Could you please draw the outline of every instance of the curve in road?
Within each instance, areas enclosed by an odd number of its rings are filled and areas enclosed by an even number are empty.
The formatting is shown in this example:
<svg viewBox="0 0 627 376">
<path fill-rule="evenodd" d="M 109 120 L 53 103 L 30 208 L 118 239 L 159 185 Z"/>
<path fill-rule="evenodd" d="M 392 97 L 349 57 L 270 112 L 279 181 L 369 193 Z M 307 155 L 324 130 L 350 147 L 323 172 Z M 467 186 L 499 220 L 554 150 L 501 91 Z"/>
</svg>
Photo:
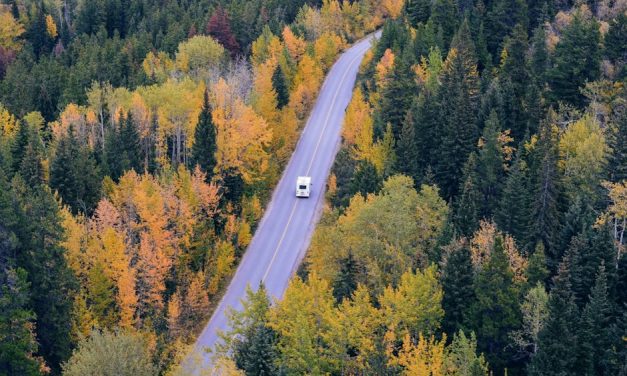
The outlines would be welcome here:
<svg viewBox="0 0 627 376">
<path fill-rule="evenodd" d="M 242 307 L 241 301 L 249 284 L 255 290 L 262 280 L 271 298 L 281 298 L 291 277 L 303 258 L 320 215 L 324 199 L 324 188 L 339 146 L 344 115 L 351 98 L 361 60 L 370 47 L 373 39 L 379 34 L 374 34 L 358 42 L 340 56 L 329 72 L 321 89 L 317 100 L 293 154 L 273 194 L 271 201 L 247 250 L 221 301 L 195 344 L 193 357 L 201 356 L 200 364 L 193 362 L 191 373 L 197 373 L 211 364 L 211 355 L 205 350 L 213 348 L 219 339 L 218 332 L 228 330 L 226 314 L 228 306 L 239 311 Z M 297 176 L 312 176 L 311 196 L 307 199 L 294 197 Z"/>
</svg>

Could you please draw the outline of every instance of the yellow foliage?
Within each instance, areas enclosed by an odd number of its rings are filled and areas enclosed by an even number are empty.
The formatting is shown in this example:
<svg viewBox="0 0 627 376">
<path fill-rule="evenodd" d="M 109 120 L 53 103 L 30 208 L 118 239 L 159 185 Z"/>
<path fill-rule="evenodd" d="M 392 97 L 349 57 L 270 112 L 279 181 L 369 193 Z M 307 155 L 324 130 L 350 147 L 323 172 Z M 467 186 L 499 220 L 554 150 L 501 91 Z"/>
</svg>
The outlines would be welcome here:
<svg viewBox="0 0 627 376">
<path fill-rule="evenodd" d="M 343 48 L 344 44 L 343 40 L 338 36 L 332 33 L 326 32 L 321 35 L 314 43 L 314 49 L 316 58 L 321 64 L 324 70 L 330 68 L 334 61 L 339 51 Z"/>
<path fill-rule="evenodd" d="M 25 31 L 24 27 L 19 21 L 15 20 L 13 16 L 8 9 L 8 7 L 0 7 L 0 46 L 12 50 L 19 50 L 23 43 L 18 39 Z"/>
<path fill-rule="evenodd" d="M 224 47 L 210 36 L 202 35 L 197 35 L 179 44 L 175 62 L 177 68 L 185 73 L 189 73 L 196 75 L 204 71 L 217 67 L 225 61 L 227 55 Z"/>
<path fill-rule="evenodd" d="M 56 38 L 58 34 L 57 30 L 57 26 L 54 20 L 51 15 L 46 15 L 45 19 L 46 25 L 46 30 L 48 34 L 52 39 Z"/>
<path fill-rule="evenodd" d="M 354 151 L 358 159 L 363 160 L 371 147 L 373 139 L 373 120 L 371 114 L 371 109 L 369 105 L 365 100 L 361 90 L 359 87 L 354 90 L 352 99 L 346 111 L 344 122 L 342 135 L 345 143 L 348 147 L 354 146 Z"/>
<path fill-rule="evenodd" d="M 166 80 L 169 74 L 174 68 L 175 64 L 165 52 L 161 51 L 155 55 L 151 50 L 147 55 L 142 64 L 142 68 L 147 76 L 159 82 L 162 82 Z"/>
<path fill-rule="evenodd" d="M 297 62 L 301 59 L 305 52 L 306 46 L 306 42 L 301 38 L 295 35 L 289 27 L 285 26 L 282 33 L 283 41 L 292 59 Z"/>
<path fill-rule="evenodd" d="M 418 339 L 418 343 L 415 345 L 409 335 L 404 336 L 402 347 L 397 356 L 392 355 L 390 363 L 396 365 L 403 367 L 403 375 L 420 376 L 443 376 L 447 373 L 444 365 L 446 356 L 445 347 L 446 337 L 439 341 L 435 340 L 433 334 L 429 339 L 425 339 L 421 333 Z"/>
<path fill-rule="evenodd" d="M 250 225 L 245 221 L 244 221 L 240 223 L 240 225 L 237 237 L 238 245 L 241 249 L 247 247 L 252 239 L 252 235 Z"/>
<path fill-rule="evenodd" d="M 391 49 L 386 49 L 381 59 L 375 68 L 376 72 L 375 77 L 378 87 L 384 87 L 388 80 L 388 75 L 394 66 L 395 56 Z"/>
<path fill-rule="evenodd" d="M 383 9 L 383 14 L 393 19 L 398 18 L 401 14 L 403 10 L 405 4 L 405 0 L 381 0 L 381 6 Z"/>
<path fill-rule="evenodd" d="M 471 257 L 473 264 L 476 269 L 481 269 L 484 264 L 488 262 L 494 249 L 495 237 L 501 237 L 503 241 L 504 252 L 508 258 L 509 265 L 514 275 L 514 280 L 521 282 L 527 281 L 525 274 L 528 263 L 527 259 L 522 256 L 516 247 L 514 240 L 510 235 L 504 234 L 498 231 L 495 222 L 481 221 L 480 227 L 474 235 L 471 241 Z"/>
<path fill-rule="evenodd" d="M 221 78 L 211 91 L 214 108 L 212 115 L 217 132 L 217 170 L 224 170 L 232 167 L 238 169 L 247 183 L 255 182 L 264 178 L 264 173 L 268 167 L 268 161 L 269 157 L 266 149 L 272 138 L 272 133 L 266 121 L 258 115 L 239 98 L 233 98 L 229 96 L 228 85 Z"/>
<path fill-rule="evenodd" d="M 605 182 L 601 183 L 608 191 L 608 193 L 610 204 L 607 209 L 599 218 L 597 222 L 598 225 L 602 225 L 609 222 L 613 231 L 613 235 L 617 246 L 618 252 L 617 259 L 621 258 L 624 251 L 624 247 L 625 239 L 624 235 L 627 228 L 627 180 L 615 183 Z"/>
<path fill-rule="evenodd" d="M 8 138 L 12 138 L 16 133 L 18 129 L 18 124 L 14 116 L 6 109 L 0 105 L 0 133 L 3 137 Z"/>
<path fill-rule="evenodd" d="M 252 98 L 252 105 L 256 112 L 264 118 L 270 126 L 276 138 L 279 134 L 276 129 L 279 125 L 279 118 L 280 114 L 277 108 L 277 94 L 273 87 L 272 78 L 274 72 L 277 65 L 276 59 L 269 59 L 254 68 L 254 82 Z"/>
</svg>

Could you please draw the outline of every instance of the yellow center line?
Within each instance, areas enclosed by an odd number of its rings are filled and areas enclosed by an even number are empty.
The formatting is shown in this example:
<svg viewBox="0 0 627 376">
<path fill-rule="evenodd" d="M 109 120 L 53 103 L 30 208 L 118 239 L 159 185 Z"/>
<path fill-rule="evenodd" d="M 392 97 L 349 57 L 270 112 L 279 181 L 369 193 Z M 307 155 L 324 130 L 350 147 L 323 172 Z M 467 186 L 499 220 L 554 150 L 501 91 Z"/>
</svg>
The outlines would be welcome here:
<svg viewBox="0 0 627 376">
<path fill-rule="evenodd" d="M 331 106 L 328 110 L 324 125 L 308 167 L 306 175 L 308 176 L 309 174 L 316 156 L 324 134 L 328 125 L 331 113 L 335 106 L 336 101 L 339 94 L 340 90 L 356 60 L 362 55 L 359 53 L 351 60 L 347 69 L 344 73 L 332 100 Z M 273 253 L 273 256 L 266 270 L 262 279 L 264 283 L 271 269 L 289 228 L 298 203 L 297 199 L 292 206 L 291 212 L 280 239 Z"/>
</svg>

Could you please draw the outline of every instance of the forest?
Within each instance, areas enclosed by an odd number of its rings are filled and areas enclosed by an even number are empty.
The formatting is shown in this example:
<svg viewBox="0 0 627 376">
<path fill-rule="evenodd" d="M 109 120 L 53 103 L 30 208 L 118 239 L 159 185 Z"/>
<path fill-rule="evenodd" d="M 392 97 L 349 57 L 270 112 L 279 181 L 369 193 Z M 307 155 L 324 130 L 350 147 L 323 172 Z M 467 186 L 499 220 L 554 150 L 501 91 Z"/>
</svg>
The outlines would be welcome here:
<svg viewBox="0 0 627 376">
<path fill-rule="evenodd" d="M 505 1 L 407 0 L 398 18 L 385 20 L 382 36 L 362 64 L 358 83 L 344 122 L 343 143 L 327 186 L 327 205 L 303 265 L 281 301 L 274 303 L 267 300 L 263 288 L 250 290 L 244 312 L 231 314 L 232 331 L 224 334 L 225 345 L 219 354 L 231 360 L 244 374 L 425 375 L 627 375 L 627 262 L 624 254 L 627 210 L 627 3 L 618 1 Z"/>
<path fill-rule="evenodd" d="M 289 158 L 328 69 L 346 46 L 380 27 L 383 34 L 365 58 L 344 123 L 341 147 L 327 185 L 327 204 L 305 260 L 281 301 L 269 301 L 263 286 L 252 286 L 215 355 L 217 373 L 230 375 L 627 375 L 627 262 L 624 255 L 627 214 L 627 2 L 551 0 L 311 0 L 2 0 L 0 7 L 0 375 L 182 375 L 179 365 L 213 310 L 252 237 L 276 182 Z"/>
</svg>

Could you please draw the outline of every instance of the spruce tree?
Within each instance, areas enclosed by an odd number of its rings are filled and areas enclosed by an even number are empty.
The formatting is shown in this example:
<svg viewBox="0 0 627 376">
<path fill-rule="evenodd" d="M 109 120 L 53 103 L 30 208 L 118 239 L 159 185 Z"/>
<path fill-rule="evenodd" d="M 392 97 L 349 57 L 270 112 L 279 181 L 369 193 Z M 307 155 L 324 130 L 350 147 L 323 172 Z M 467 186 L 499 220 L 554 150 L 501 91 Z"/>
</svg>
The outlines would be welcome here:
<svg viewBox="0 0 627 376">
<path fill-rule="evenodd" d="M 444 293 L 442 304 L 445 314 L 442 325 L 443 330 L 451 337 L 460 330 L 468 328 L 470 308 L 473 303 L 475 298 L 474 285 L 474 273 L 469 250 L 466 244 L 462 248 L 452 251 L 448 256 L 441 277 L 441 282 Z"/>
<path fill-rule="evenodd" d="M 380 106 L 375 115 L 375 124 L 377 132 L 384 133 L 387 124 L 391 124 L 395 140 L 399 139 L 403 122 L 417 92 L 416 82 L 409 58 L 409 53 L 405 53 L 395 58 L 394 65 L 388 79 L 387 85 L 382 89 Z"/>
<path fill-rule="evenodd" d="M 359 192 L 364 197 L 371 193 L 376 193 L 382 188 L 382 179 L 379 175 L 375 167 L 371 162 L 365 160 L 359 162 L 350 183 L 351 189 L 351 196 Z"/>
<path fill-rule="evenodd" d="M 215 155 L 217 149 L 216 136 L 216 130 L 213 121 L 207 91 L 204 92 L 203 105 L 195 130 L 194 137 L 194 142 L 192 149 L 191 161 L 193 166 L 198 165 L 207 175 L 207 179 L 210 180 L 217 162 Z"/>
<path fill-rule="evenodd" d="M 349 250 L 348 255 L 339 261 L 340 265 L 339 272 L 333 283 L 333 294 L 337 302 L 340 303 L 346 298 L 350 298 L 356 289 L 358 284 L 359 274 L 362 273 L 362 267 L 355 258 L 351 250 Z"/>
<path fill-rule="evenodd" d="M 31 133 L 30 128 L 25 121 L 18 121 L 18 129 L 17 133 L 14 138 L 10 148 L 13 173 L 17 173 L 20 169 L 24 156 L 27 150 L 27 146 L 31 139 Z"/>
<path fill-rule="evenodd" d="M 415 182 L 419 181 L 418 170 L 418 152 L 416 142 L 415 122 L 411 120 L 412 112 L 410 111 L 403 125 L 396 148 L 396 170 L 405 175 L 412 177 Z"/>
<path fill-rule="evenodd" d="M 124 160 L 123 169 L 125 171 L 133 169 L 135 171 L 139 173 L 143 173 L 143 168 L 141 152 L 141 142 L 139 132 L 136 123 L 129 111 L 124 122 L 120 121 L 120 142 L 122 143 L 123 153 L 120 157 Z"/>
<path fill-rule="evenodd" d="M 474 285 L 476 298 L 470 308 L 470 320 L 472 329 L 478 334 L 478 341 L 479 349 L 486 354 L 489 363 L 494 371 L 501 372 L 508 364 L 510 356 L 508 352 L 509 334 L 512 330 L 518 329 L 521 324 L 521 315 L 518 303 L 518 292 L 512 280 L 513 274 L 503 247 L 503 240 L 501 236 L 496 236 L 494 240 L 494 246 L 489 259 L 482 267 L 478 273 Z"/>
<path fill-rule="evenodd" d="M 618 114 L 611 130 L 611 136 L 609 139 L 609 143 L 612 150 L 608 165 L 610 180 L 614 182 L 618 182 L 627 179 L 627 106 Z"/>
<path fill-rule="evenodd" d="M 430 21 L 432 21 L 436 27 L 441 28 L 445 50 L 448 49 L 450 43 L 454 35 L 458 25 L 459 13 L 459 9 L 456 2 L 452 0 L 435 0 L 432 4 Z"/>
<path fill-rule="evenodd" d="M 289 103 L 289 90 L 287 84 L 286 78 L 282 68 L 280 64 L 278 64 L 274 71 L 272 78 L 272 85 L 277 95 L 277 108 L 281 109 Z"/>
<path fill-rule="evenodd" d="M 479 83 L 475 53 L 467 19 L 462 24 L 451 45 L 451 49 L 445 63 L 441 80 L 440 101 L 442 108 L 442 126 L 436 172 L 436 177 L 445 198 L 449 199 L 457 194 L 462 174 L 463 164 L 474 149 L 479 136 L 476 123 L 479 100 Z"/>
<path fill-rule="evenodd" d="M 560 191 L 560 175 L 557 164 L 558 158 L 557 142 L 550 124 L 544 124 L 541 130 L 537 144 L 534 151 L 534 162 L 532 166 L 536 173 L 532 178 L 533 189 L 532 211 L 529 244 L 535 244 L 540 240 L 543 244 L 547 253 L 549 269 L 554 273 L 560 260 L 558 252 L 558 239 L 560 230 L 561 214 L 559 209 Z"/>
<path fill-rule="evenodd" d="M 123 158 L 120 157 L 124 155 L 124 145 L 121 138 L 120 130 L 115 125 L 106 132 L 105 139 L 105 146 L 104 159 L 106 163 L 106 169 L 107 175 L 117 182 L 124 172 L 125 162 Z M 125 118 L 123 114 L 120 114 L 119 124 L 123 124 L 125 122 Z"/>
<path fill-rule="evenodd" d="M 28 280 L 31 286 L 31 305 L 37 318 L 36 329 L 36 337 L 40 346 L 38 354 L 42 356 L 54 373 L 59 373 L 61 362 L 67 360 L 71 352 L 70 324 L 72 304 L 76 281 L 66 262 L 65 251 L 61 246 L 64 236 L 58 205 L 49 187 L 42 185 L 34 189 L 22 192 L 18 198 L 24 214 L 20 220 L 18 236 L 20 243 L 17 260 L 17 266 L 25 269 L 28 273 Z"/>
<path fill-rule="evenodd" d="M 440 111 L 441 109 L 437 94 L 428 88 L 424 88 L 408 114 L 408 120 L 413 122 L 415 138 L 417 179 L 416 184 L 420 183 L 429 166 L 435 166 L 437 162 L 436 156 L 436 152 L 439 147 L 438 131 L 437 130 L 440 125 Z"/>
<path fill-rule="evenodd" d="M 525 276 L 527 277 L 527 286 L 535 286 L 539 282 L 546 286 L 547 280 L 550 274 L 547 266 L 546 257 L 542 243 L 538 243 L 533 253 L 530 255 L 527 268 L 525 272 Z"/>
<path fill-rule="evenodd" d="M 529 231 L 531 211 L 531 196 L 529 184 L 528 170 L 526 162 L 522 158 L 522 152 L 519 150 L 511 167 L 508 175 L 505 181 L 498 209 L 495 215 L 495 220 L 501 230 L 513 236 L 519 246 L 526 246 Z M 532 249 L 534 245 L 527 247 Z"/>
<path fill-rule="evenodd" d="M 21 164 L 19 172 L 27 185 L 31 188 L 35 188 L 44 183 L 44 172 L 42 164 L 41 145 L 33 138 L 28 144 L 23 158 Z"/>
<path fill-rule="evenodd" d="M 477 175 L 479 187 L 482 195 L 480 206 L 480 216 L 484 218 L 491 218 L 495 212 L 501 195 L 501 184 L 504 174 L 504 157 L 502 147 L 500 143 L 500 134 L 501 136 L 499 121 L 496 112 L 492 111 L 485 125 L 481 141 L 482 145 L 479 151 L 477 165 Z"/>
<path fill-rule="evenodd" d="M 279 354 L 277 348 L 278 336 L 272 329 L 264 325 L 254 326 L 247 334 L 245 338 L 237 343 L 235 350 L 234 357 L 235 362 L 238 368 L 244 371 L 246 375 L 272 375 L 277 374 L 277 362 Z"/>
<path fill-rule="evenodd" d="M 511 108 L 508 114 L 511 119 L 505 129 L 511 129 L 511 134 L 515 140 L 520 141 L 525 136 L 527 123 L 525 116 L 524 101 L 530 77 L 526 59 L 526 55 L 528 50 L 527 31 L 521 24 L 517 24 L 512 32 L 512 36 L 506 39 L 501 65 L 502 76 L 506 77 L 511 84 L 513 96 Z"/>
<path fill-rule="evenodd" d="M 589 300 L 582 312 L 579 336 L 579 369 L 581 373 L 591 375 L 619 375 L 619 360 L 617 350 L 620 345 L 620 334 L 616 333 L 612 316 L 613 310 L 608 295 L 607 276 L 605 272 L 605 265 L 602 263 L 598 271 L 595 283 L 590 293 Z"/>
<path fill-rule="evenodd" d="M 617 64 L 624 64 L 627 60 L 627 46 L 624 42 L 627 38 L 627 15 L 623 12 L 619 14 L 611 21 L 609 30 L 605 36 L 604 44 L 605 48 L 605 55 L 611 60 Z"/>
<path fill-rule="evenodd" d="M 600 44 L 601 37 L 598 23 L 596 19 L 586 20 L 580 11 L 576 11 L 570 24 L 564 29 L 560 40 L 556 46 L 554 56 L 554 67 L 549 71 L 550 97 L 554 102 L 561 101 L 583 108 L 585 104 L 585 98 L 579 90 L 588 82 L 596 80 L 600 74 L 601 49 Z"/>
<path fill-rule="evenodd" d="M 465 237 L 470 238 L 479 227 L 480 213 L 480 207 L 482 199 L 479 178 L 477 174 L 477 157 L 476 153 L 472 153 L 465 165 L 463 174 L 464 178 L 461 189 L 461 193 L 454 203 L 454 212 L 453 219 L 456 229 Z"/>
<path fill-rule="evenodd" d="M 579 326 L 579 311 L 575 303 L 573 294 L 571 290 L 568 261 L 566 260 L 560 264 L 559 272 L 554 279 L 554 285 L 549 298 L 549 316 L 539 335 L 538 350 L 528 366 L 528 375 L 533 376 L 560 376 L 572 374 L 578 374 L 576 366 L 578 356 L 577 351 L 578 340 L 577 333 Z"/>
<path fill-rule="evenodd" d="M 525 0 L 515 0 L 511 1 L 505 0 L 496 0 L 488 3 L 488 10 L 486 14 L 486 35 L 488 50 L 493 57 L 499 57 L 502 49 L 504 40 L 512 31 L 517 24 L 522 25 L 526 31 L 528 23 L 527 6 Z"/>
<path fill-rule="evenodd" d="M 431 1 L 427 0 L 407 0 L 405 5 L 407 17 L 411 21 L 412 26 L 416 27 L 419 23 L 423 24 L 427 22 L 430 16 L 431 12 Z"/>
</svg>

